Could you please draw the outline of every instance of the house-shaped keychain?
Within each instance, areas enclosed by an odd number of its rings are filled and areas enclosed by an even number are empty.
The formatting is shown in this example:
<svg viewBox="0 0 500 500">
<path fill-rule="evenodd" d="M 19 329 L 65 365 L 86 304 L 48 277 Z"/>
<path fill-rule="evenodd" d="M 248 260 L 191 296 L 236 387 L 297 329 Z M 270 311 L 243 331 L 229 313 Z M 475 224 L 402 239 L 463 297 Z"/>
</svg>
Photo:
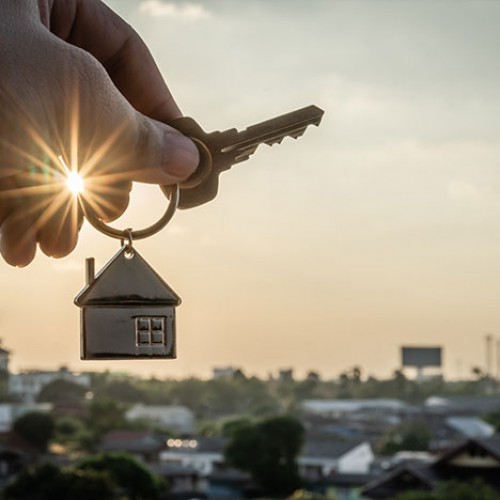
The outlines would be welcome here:
<svg viewBox="0 0 500 500">
<path fill-rule="evenodd" d="M 87 284 L 75 299 L 75 304 L 81 308 L 81 359 L 88 360 L 119 359 L 176 359 L 175 318 L 175 307 L 181 303 L 181 299 L 163 280 L 138 253 L 134 248 L 124 246 L 96 276 L 94 276 L 94 258 L 87 259 Z"/>
</svg>

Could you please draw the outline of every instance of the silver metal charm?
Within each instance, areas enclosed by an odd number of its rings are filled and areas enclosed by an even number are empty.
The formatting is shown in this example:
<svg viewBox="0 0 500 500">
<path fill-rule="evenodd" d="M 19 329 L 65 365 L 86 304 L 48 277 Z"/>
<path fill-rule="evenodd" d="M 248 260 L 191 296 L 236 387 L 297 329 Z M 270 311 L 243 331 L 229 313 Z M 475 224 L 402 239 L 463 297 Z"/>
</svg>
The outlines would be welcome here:
<svg viewBox="0 0 500 500">
<path fill-rule="evenodd" d="M 135 249 L 127 244 L 123 246 L 120 250 L 96 276 L 94 276 L 94 258 L 87 259 L 87 284 L 75 299 L 75 304 L 81 308 L 81 359 L 87 360 L 110 359 L 148 359 L 155 358 L 172 359 L 176 357 L 175 307 L 181 304 L 181 299 L 138 253 Z"/>
<path fill-rule="evenodd" d="M 94 258 L 87 259 L 86 285 L 75 299 L 75 304 L 81 308 L 81 360 L 128 359 L 175 359 L 176 355 L 175 308 L 181 303 L 181 299 L 141 256 L 133 246 L 133 239 L 147 237 L 163 228 L 172 217 L 177 205 L 179 187 L 175 187 L 172 192 L 168 209 L 157 223 L 141 231 L 123 230 L 111 228 L 85 211 L 85 216 L 98 230 L 109 236 L 122 239 L 122 246 L 120 250 L 96 276 L 94 272 Z"/>
</svg>

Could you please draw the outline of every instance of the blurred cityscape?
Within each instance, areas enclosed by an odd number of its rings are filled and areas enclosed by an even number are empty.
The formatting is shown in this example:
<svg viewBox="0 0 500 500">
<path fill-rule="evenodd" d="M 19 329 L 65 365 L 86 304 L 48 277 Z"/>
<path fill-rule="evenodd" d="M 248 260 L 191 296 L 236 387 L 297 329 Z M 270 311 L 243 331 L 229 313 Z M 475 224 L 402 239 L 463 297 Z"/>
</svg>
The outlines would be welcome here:
<svg viewBox="0 0 500 500">
<path fill-rule="evenodd" d="M 240 498 L 381 499 L 500 498 L 500 383 L 492 374 L 491 338 L 486 341 L 487 352 L 485 368 L 475 367 L 465 380 L 446 381 L 440 372 L 442 353 L 440 346 L 402 346 L 401 359 L 391 378 L 382 380 L 366 375 L 358 365 L 342 371 L 336 380 L 324 380 L 315 370 L 297 380 L 292 369 L 283 369 L 265 379 L 249 376 L 237 367 L 215 367 L 211 379 L 188 378 L 179 380 L 141 379 L 125 373 L 100 372 L 75 373 L 64 367 L 54 371 L 25 371 L 12 374 L 9 369 L 10 352 L 0 347 L 0 484 L 5 498 L 38 498 L 29 491 L 55 491 L 53 498 L 236 499 Z"/>
</svg>

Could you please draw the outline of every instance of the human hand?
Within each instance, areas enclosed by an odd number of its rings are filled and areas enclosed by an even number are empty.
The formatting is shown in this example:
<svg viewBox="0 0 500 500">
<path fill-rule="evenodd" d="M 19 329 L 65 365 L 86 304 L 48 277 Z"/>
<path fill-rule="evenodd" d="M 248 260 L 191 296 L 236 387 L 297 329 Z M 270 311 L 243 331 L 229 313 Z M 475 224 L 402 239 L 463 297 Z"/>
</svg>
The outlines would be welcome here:
<svg viewBox="0 0 500 500">
<path fill-rule="evenodd" d="M 199 161 L 198 151 L 192 141 L 165 124 L 182 116 L 147 48 L 134 30 L 99 0 L 3 0 L 0 7 L 0 107 L 2 114 L 0 125 L 0 252 L 7 263 L 24 267 L 34 259 L 37 243 L 48 256 L 61 257 L 69 254 L 76 246 L 82 215 L 76 199 L 65 187 L 64 169 L 57 157 L 62 156 L 71 169 L 78 168 L 85 180 L 85 197 L 97 216 L 106 222 L 117 217 L 126 209 L 132 181 L 169 184 L 183 181 L 193 173 Z"/>
</svg>

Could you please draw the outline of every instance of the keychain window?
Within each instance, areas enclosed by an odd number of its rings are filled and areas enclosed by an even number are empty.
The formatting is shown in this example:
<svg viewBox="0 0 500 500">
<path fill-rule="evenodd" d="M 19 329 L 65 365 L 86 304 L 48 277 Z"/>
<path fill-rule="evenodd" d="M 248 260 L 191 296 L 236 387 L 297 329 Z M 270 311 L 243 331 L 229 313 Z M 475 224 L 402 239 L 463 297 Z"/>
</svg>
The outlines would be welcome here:
<svg viewBox="0 0 500 500">
<path fill-rule="evenodd" d="M 140 317 L 136 318 L 136 326 L 137 344 L 138 346 L 161 345 L 165 345 L 165 332 L 166 318 L 157 316 L 153 317 Z"/>
</svg>

